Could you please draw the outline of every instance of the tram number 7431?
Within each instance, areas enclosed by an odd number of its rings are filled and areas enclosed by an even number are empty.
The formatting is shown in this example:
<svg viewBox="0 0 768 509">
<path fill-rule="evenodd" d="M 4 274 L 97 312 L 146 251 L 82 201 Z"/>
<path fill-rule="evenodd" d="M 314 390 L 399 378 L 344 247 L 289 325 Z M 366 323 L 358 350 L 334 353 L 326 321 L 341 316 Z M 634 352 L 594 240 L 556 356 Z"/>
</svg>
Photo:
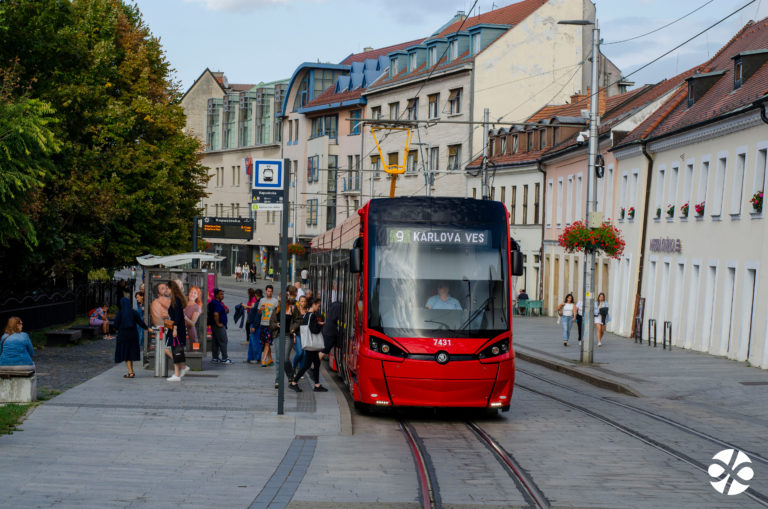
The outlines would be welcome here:
<svg viewBox="0 0 768 509">
<path fill-rule="evenodd" d="M 433 338 L 434 344 L 434 346 L 444 347 L 449 346 L 453 345 L 452 344 L 450 339 L 441 339 Z"/>
</svg>

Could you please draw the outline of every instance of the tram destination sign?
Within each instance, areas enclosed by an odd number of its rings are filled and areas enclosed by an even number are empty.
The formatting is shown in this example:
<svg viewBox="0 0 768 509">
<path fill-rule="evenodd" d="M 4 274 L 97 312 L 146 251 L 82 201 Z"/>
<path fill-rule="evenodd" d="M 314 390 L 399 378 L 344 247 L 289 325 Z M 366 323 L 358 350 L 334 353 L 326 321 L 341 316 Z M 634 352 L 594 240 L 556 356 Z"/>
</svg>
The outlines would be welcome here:
<svg viewBox="0 0 768 509">
<path fill-rule="evenodd" d="M 249 218 L 203 217 L 202 237 L 207 238 L 233 239 L 242 240 L 252 240 L 253 232 L 253 220 Z"/>
<path fill-rule="evenodd" d="M 446 228 L 442 229 L 426 228 L 388 228 L 386 231 L 386 244 L 392 245 L 397 244 L 424 245 L 482 246 L 486 247 L 490 245 L 490 230 L 476 230 L 462 229 L 458 228 L 454 229 Z"/>
</svg>

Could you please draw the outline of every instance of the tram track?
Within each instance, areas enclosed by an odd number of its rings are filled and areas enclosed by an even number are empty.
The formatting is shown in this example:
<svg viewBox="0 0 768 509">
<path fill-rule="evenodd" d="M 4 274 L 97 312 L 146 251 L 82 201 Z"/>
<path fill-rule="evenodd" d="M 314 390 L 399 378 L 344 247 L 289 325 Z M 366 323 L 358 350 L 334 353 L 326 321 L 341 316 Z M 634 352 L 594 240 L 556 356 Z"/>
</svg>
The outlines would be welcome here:
<svg viewBox="0 0 768 509">
<path fill-rule="evenodd" d="M 532 477 L 524 470 L 513 456 L 508 452 L 488 433 L 481 427 L 474 422 L 468 421 L 463 423 L 456 423 L 455 426 L 460 426 L 470 431 L 472 436 L 489 451 L 513 481 L 529 506 L 541 509 L 548 509 L 551 504 L 538 487 Z M 442 509 L 442 502 L 436 470 L 423 439 L 412 424 L 406 420 L 400 420 L 399 423 L 411 450 L 419 480 L 420 500 L 424 509 Z"/>
<path fill-rule="evenodd" d="M 708 466 L 681 451 L 660 441 L 654 439 L 630 427 L 620 423 L 613 419 L 588 408 L 547 393 L 535 388 L 516 382 L 516 387 L 523 390 L 557 402 L 571 409 L 578 411 L 615 429 L 653 448 L 658 450 L 703 472 L 708 475 Z M 764 507 L 768 507 L 768 496 L 750 487 L 743 494 Z"/>
<path fill-rule="evenodd" d="M 768 458 L 748 449 L 721 439 L 659 414 L 629 404 L 598 396 L 593 395 L 548 378 L 517 367 L 517 371 L 531 377 L 549 384 L 594 400 L 631 411 L 645 416 L 649 418 L 668 425 L 676 429 L 688 434 L 708 441 L 724 448 L 735 449 L 745 452 L 752 460 L 768 465 Z"/>
</svg>

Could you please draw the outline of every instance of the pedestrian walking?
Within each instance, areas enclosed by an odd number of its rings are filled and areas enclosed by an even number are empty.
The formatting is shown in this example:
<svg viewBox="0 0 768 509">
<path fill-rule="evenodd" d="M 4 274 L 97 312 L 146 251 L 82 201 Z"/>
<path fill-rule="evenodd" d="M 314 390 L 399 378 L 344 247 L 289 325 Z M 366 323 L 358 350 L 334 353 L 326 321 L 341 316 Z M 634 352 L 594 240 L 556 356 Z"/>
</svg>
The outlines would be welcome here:
<svg viewBox="0 0 768 509">
<path fill-rule="evenodd" d="M 260 330 L 260 337 L 263 349 L 262 356 L 262 366 L 265 367 L 273 364 L 273 359 L 271 353 L 271 347 L 273 340 L 269 330 L 269 325 L 272 314 L 278 303 L 278 299 L 273 297 L 273 285 L 267 285 L 265 289 L 265 295 L 259 302 L 259 309 L 261 313 Z"/>
<path fill-rule="evenodd" d="M 305 347 L 304 352 L 305 359 L 302 367 L 290 378 L 289 388 L 295 392 L 302 392 L 302 389 L 298 386 L 298 382 L 304 374 L 311 368 L 310 374 L 315 383 L 314 388 L 314 392 L 327 392 L 327 388 L 321 385 L 319 379 L 319 371 L 320 365 L 319 350 L 306 350 Z M 321 298 L 315 298 L 312 303 L 308 313 L 306 313 L 302 321 L 302 326 L 308 326 L 309 334 L 321 334 L 324 323 L 319 319 L 319 313 L 321 302 Z"/>
<path fill-rule="evenodd" d="M 578 344 L 580 345 L 582 344 L 583 330 L 583 304 L 580 299 L 576 304 L 575 308 L 576 310 L 575 320 L 577 325 L 578 335 Z"/>
<path fill-rule="evenodd" d="M 274 268 L 272 267 L 270 267 L 268 273 L 269 273 L 269 277 L 270 281 L 274 282 Z"/>
<path fill-rule="evenodd" d="M 132 308 L 131 302 L 128 298 L 124 297 L 120 299 L 120 308 L 114 320 L 114 325 L 117 331 L 117 335 L 114 358 L 116 364 L 122 362 L 126 363 L 127 373 L 122 377 L 133 379 L 135 375 L 133 363 L 140 361 L 141 357 L 138 328 L 149 329 L 137 310 Z"/>
<path fill-rule="evenodd" d="M 322 331 L 324 342 L 324 347 L 319 356 L 321 360 L 328 356 L 333 348 L 335 348 L 338 342 L 339 330 L 339 321 L 341 320 L 342 308 L 342 302 L 336 301 L 330 305 Z"/>
<path fill-rule="evenodd" d="M 609 308 L 608 304 L 607 304 L 605 295 L 602 291 L 598 296 L 594 306 L 594 322 L 596 327 L 598 343 L 598 347 L 602 347 L 602 339 L 606 328 L 606 324 L 610 321 Z"/>
<path fill-rule="evenodd" d="M 224 291 L 218 288 L 214 290 L 214 298 L 208 305 L 208 321 L 212 331 L 212 362 L 216 363 L 233 364 L 227 353 L 227 345 L 228 341 L 227 334 L 227 325 L 229 309 L 223 303 Z"/>
<path fill-rule="evenodd" d="M 250 268 L 248 263 L 244 263 L 242 267 L 242 281 L 247 283 L 248 281 L 249 283 L 249 272 Z"/>
<path fill-rule="evenodd" d="M 238 283 L 241 279 L 242 270 L 242 266 L 239 264 L 237 264 L 235 268 L 235 281 L 238 281 Z"/>
<path fill-rule="evenodd" d="M 572 294 L 567 294 L 565 298 L 564 302 L 559 305 L 558 309 L 558 313 L 560 316 L 560 322 L 562 327 L 563 339 L 563 343 L 567 348 L 570 335 L 570 331 L 575 315 L 575 308 L 573 296 Z"/>
<path fill-rule="evenodd" d="M 302 367 L 304 359 L 304 354 L 301 342 L 300 329 L 303 319 L 308 310 L 307 309 L 307 297 L 303 295 L 297 298 L 297 304 L 291 319 L 293 328 L 295 332 L 292 344 L 295 352 L 291 365 L 292 368 L 291 373 Z M 286 360 L 288 357 L 286 354 Z"/>
<path fill-rule="evenodd" d="M 247 345 L 250 340 L 251 328 L 251 314 L 250 312 L 256 303 L 257 301 L 256 295 L 256 291 L 254 288 L 250 288 L 247 290 L 248 296 L 246 303 L 241 303 L 241 304 L 245 310 L 245 327 L 246 339 L 243 345 Z"/>
<path fill-rule="evenodd" d="M 307 285 L 308 283 L 309 271 L 305 268 L 301 270 L 301 281 L 303 285 Z"/>
<path fill-rule="evenodd" d="M 166 380 L 170 382 L 179 382 L 190 369 L 186 366 L 185 354 L 187 339 L 186 317 L 183 310 L 187 307 L 187 300 L 178 284 L 173 281 L 169 281 L 168 286 L 171 291 L 171 304 L 169 308 L 169 322 L 170 327 L 166 336 L 166 354 L 173 360 L 174 368 L 174 374 Z"/>
<path fill-rule="evenodd" d="M 0 338 L 0 366 L 26 366 L 34 368 L 34 363 L 32 359 L 34 353 L 34 349 L 28 334 L 23 331 L 23 323 L 20 317 L 13 316 L 9 318 L 3 334 Z"/>
<path fill-rule="evenodd" d="M 246 362 L 252 364 L 259 364 L 263 350 L 260 337 L 261 317 L 261 313 L 259 310 L 259 302 L 264 295 L 261 289 L 254 290 L 255 297 L 255 301 L 249 310 L 247 319 L 249 335 L 248 348 Z"/>
</svg>

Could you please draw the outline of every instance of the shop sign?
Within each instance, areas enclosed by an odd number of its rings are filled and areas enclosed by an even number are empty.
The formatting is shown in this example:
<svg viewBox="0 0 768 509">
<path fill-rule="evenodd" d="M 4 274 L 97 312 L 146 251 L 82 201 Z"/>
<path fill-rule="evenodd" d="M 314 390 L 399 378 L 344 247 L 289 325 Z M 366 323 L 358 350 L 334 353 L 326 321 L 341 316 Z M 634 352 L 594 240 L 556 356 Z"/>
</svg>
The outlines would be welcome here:
<svg viewBox="0 0 768 509">
<path fill-rule="evenodd" d="M 656 239 L 650 239 L 650 252 L 675 253 L 681 253 L 681 239 L 664 238 L 660 238 Z"/>
</svg>

